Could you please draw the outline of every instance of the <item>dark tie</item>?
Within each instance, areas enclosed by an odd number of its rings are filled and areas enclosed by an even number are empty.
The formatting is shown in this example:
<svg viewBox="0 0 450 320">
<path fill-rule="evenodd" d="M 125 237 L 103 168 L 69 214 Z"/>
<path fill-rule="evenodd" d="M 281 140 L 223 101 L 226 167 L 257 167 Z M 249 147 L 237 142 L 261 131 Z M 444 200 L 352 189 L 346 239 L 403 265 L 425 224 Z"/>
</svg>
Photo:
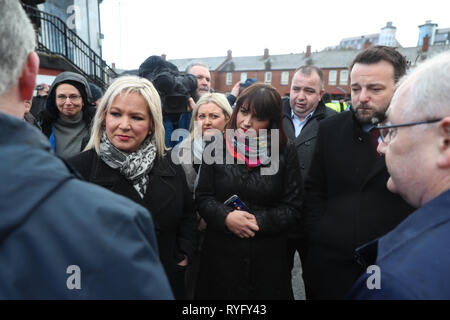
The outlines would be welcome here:
<svg viewBox="0 0 450 320">
<path fill-rule="evenodd" d="M 377 150 L 378 145 L 379 131 L 379 130 L 374 127 L 370 130 L 371 138 L 372 136 L 373 145 L 375 149 L 376 155 L 378 157 L 380 157 L 380 155 Z"/>
</svg>

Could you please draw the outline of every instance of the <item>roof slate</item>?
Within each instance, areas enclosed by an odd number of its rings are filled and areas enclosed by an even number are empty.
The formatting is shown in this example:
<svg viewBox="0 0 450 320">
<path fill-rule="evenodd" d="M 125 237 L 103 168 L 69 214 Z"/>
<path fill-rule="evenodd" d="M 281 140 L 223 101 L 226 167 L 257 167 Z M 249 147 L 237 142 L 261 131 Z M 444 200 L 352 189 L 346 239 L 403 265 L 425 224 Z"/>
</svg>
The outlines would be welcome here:
<svg viewBox="0 0 450 320">
<path fill-rule="evenodd" d="M 360 50 L 351 49 L 334 50 L 317 52 L 313 52 L 309 58 L 305 58 L 305 53 L 273 55 L 269 55 L 268 59 L 264 59 L 262 55 L 258 56 L 233 57 L 230 61 L 226 62 L 218 71 L 223 72 L 238 72 L 253 71 L 276 70 L 294 70 L 303 65 L 308 64 L 312 64 L 323 69 L 327 69 L 348 68 Z M 436 45 L 430 47 L 426 55 L 422 54 L 421 47 L 397 48 L 410 62 L 412 66 L 423 60 L 425 56 L 429 58 L 441 52 L 450 50 L 450 45 Z M 176 65 L 180 72 L 184 72 L 187 66 L 192 63 L 203 63 L 207 65 L 210 71 L 215 71 L 225 62 L 226 56 L 220 57 L 191 58 L 187 59 L 174 59 L 169 61 Z"/>
</svg>

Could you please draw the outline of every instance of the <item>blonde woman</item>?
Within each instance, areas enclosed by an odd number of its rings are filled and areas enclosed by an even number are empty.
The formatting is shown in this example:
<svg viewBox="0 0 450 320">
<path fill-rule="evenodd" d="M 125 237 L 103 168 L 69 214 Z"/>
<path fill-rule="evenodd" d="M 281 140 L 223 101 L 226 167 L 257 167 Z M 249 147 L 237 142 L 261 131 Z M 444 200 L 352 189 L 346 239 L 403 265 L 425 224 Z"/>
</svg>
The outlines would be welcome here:
<svg viewBox="0 0 450 320">
<path fill-rule="evenodd" d="M 201 97 L 193 109 L 190 127 L 190 135 L 179 144 L 172 150 L 172 160 L 176 163 L 181 163 L 185 173 L 188 187 L 193 194 L 196 179 L 202 159 L 202 154 L 206 139 L 208 141 L 210 136 L 223 131 L 230 118 L 232 113 L 232 109 L 224 95 L 219 93 L 207 93 Z M 203 238 L 203 234 L 206 227 L 204 220 L 197 216 L 199 222 L 198 227 L 199 232 L 197 232 L 199 247 L 190 266 L 187 271 L 186 281 L 188 298 L 193 300 L 198 274 L 201 245 Z"/>
<path fill-rule="evenodd" d="M 184 274 L 191 255 L 195 248 L 196 219 L 193 210 L 192 196 L 187 187 L 184 173 L 182 167 L 172 163 L 165 147 L 160 97 L 154 87 L 148 80 L 134 76 L 125 76 L 118 79 L 112 83 L 99 103 L 95 117 L 91 137 L 83 153 L 68 160 L 85 179 L 131 199 L 147 208 L 153 217 L 158 241 L 160 258 L 167 274 L 176 299 L 185 299 Z M 111 227 L 120 229 L 120 221 L 111 221 Z"/>
<path fill-rule="evenodd" d="M 190 126 L 190 133 L 188 138 L 184 139 L 181 143 L 176 146 L 172 152 L 172 159 L 174 163 L 181 164 L 185 172 L 188 186 L 191 192 L 194 192 L 194 185 L 199 167 L 202 161 L 202 154 L 206 139 L 208 141 L 210 136 L 224 131 L 226 125 L 231 117 L 232 109 L 224 95 L 219 93 L 209 93 L 202 96 L 193 108 Z"/>
</svg>

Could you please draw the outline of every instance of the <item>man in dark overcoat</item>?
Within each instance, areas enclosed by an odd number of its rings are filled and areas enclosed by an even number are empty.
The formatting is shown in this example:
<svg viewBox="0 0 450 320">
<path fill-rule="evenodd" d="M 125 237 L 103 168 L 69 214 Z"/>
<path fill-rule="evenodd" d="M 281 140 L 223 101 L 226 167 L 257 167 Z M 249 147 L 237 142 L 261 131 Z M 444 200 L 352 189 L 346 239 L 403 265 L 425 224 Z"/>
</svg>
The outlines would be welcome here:
<svg viewBox="0 0 450 320">
<path fill-rule="evenodd" d="M 308 234 L 307 255 L 303 271 L 307 299 L 344 299 L 354 282 L 365 270 L 354 260 L 354 251 L 361 245 L 379 237 L 391 230 L 412 212 L 412 208 L 397 195 L 390 192 L 385 186 L 389 176 L 386 168 L 384 156 L 377 153 L 376 149 L 379 139 L 376 135 L 378 130 L 372 130 L 376 122 L 383 120 L 395 90 L 395 85 L 399 78 L 406 73 L 406 59 L 392 47 L 375 46 L 358 53 L 350 68 L 351 74 L 352 107 L 350 112 L 341 113 L 320 122 L 316 146 L 308 177 L 305 184 L 306 192 L 302 212 L 303 226 Z"/>
</svg>

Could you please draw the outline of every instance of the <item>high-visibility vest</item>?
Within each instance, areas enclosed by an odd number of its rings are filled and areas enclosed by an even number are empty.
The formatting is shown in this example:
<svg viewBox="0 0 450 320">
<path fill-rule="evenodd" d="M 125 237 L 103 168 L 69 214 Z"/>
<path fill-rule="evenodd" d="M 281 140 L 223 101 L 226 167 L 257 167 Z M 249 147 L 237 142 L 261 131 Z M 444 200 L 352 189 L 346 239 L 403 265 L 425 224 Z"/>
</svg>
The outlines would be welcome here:
<svg viewBox="0 0 450 320">
<path fill-rule="evenodd" d="M 327 102 L 329 103 L 325 103 L 325 107 L 326 106 L 339 113 L 340 111 L 340 106 L 338 103 L 336 106 L 336 104 L 332 102 Z"/>
<path fill-rule="evenodd" d="M 336 103 L 331 102 L 327 102 L 329 103 L 325 103 L 326 106 L 339 113 L 347 110 L 348 107 L 346 103 L 344 101 L 342 108 L 339 102 L 334 102 Z"/>
</svg>

